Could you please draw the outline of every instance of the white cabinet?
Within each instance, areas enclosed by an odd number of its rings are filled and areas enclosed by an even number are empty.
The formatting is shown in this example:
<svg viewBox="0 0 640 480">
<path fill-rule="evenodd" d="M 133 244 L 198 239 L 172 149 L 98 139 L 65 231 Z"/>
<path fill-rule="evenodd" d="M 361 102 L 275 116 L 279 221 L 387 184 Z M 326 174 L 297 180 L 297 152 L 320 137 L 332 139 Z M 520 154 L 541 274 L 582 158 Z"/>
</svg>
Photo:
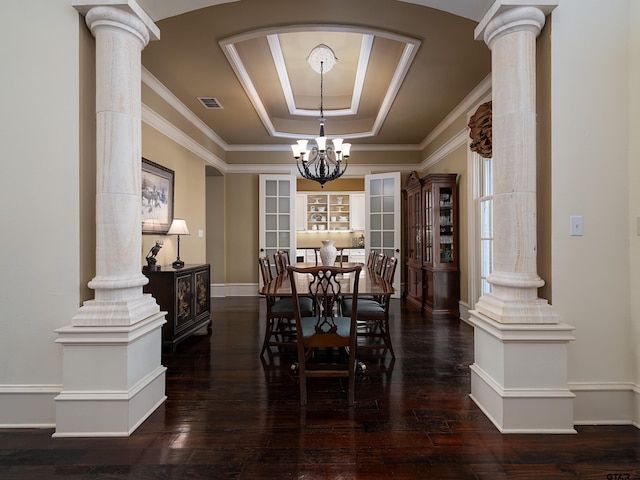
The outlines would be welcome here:
<svg viewBox="0 0 640 480">
<path fill-rule="evenodd" d="M 295 204 L 296 212 L 295 216 L 296 224 L 296 231 L 302 231 L 306 230 L 307 226 L 306 216 L 307 204 L 307 195 L 298 193 L 296 196 L 296 206 Z"/>
<path fill-rule="evenodd" d="M 365 263 L 365 253 L 364 249 L 349 249 L 348 252 L 348 261 L 350 262 Z"/>
<path fill-rule="evenodd" d="M 311 249 L 307 248 L 306 251 L 306 262 L 313 263 L 317 262 L 316 261 L 316 253 L 314 249 Z"/>
<path fill-rule="evenodd" d="M 351 211 L 351 229 L 355 231 L 365 231 L 365 197 L 364 193 L 359 193 L 350 195 Z"/>
</svg>

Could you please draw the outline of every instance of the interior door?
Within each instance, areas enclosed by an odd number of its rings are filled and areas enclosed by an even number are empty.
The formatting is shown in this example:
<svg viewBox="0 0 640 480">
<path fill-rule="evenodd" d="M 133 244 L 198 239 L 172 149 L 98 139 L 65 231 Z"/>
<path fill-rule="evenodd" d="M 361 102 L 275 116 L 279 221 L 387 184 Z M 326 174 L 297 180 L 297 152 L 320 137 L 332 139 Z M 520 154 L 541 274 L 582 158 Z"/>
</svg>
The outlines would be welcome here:
<svg viewBox="0 0 640 480">
<path fill-rule="evenodd" d="M 402 261 L 401 248 L 401 181 L 400 172 L 365 175 L 365 202 L 366 224 L 365 252 L 367 256 L 371 250 L 383 253 L 390 257 L 394 255 L 397 259 L 397 267 L 394 278 L 395 298 L 400 298 L 400 289 Z"/>
<path fill-rule="evenodd" d="M 284 175 L 266 174 L 260 176 L 259 196 L 260 200 L 259 223 L 259 256 L 267 256 L 271 264 L 273 273 L 275 276 L 274 253 L 279 250 L 288 250 L 291 261 L 295 262 L 296 245 L 295 218 L 296 177 L 292 175 Z"/>
</svg>

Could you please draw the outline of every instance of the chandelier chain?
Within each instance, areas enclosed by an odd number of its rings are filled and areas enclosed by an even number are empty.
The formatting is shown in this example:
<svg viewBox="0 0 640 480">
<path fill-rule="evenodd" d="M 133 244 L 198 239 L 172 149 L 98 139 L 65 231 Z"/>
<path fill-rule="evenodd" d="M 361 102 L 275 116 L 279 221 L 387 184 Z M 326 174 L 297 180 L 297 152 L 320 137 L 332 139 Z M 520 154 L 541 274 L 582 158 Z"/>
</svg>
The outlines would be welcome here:
<svg viewBox="0 0 640 480">
<path fill-rule="evenodd" d="M 337 138 L 332 141 L 332 145 L 327 145 L 324 129 L 326 120 L 324 116 L 324 60 L 319 61 L 319 71 L 312 66 L 320 75 L 320 119 L 319 117 L 320 127 L 319 137 L 316 138 L 317 144 L 307 151 L 307 140 L 298 140 L 297 145 L 291 145 L 298 170 L 303 177 L 318 182 L 323 187 L 326 182 L 339 178 L 345 173 L 348 163 L 349 154 L 351 145 L 343 142 L 343 138 Z M 330 61 L 329 69 L 333 66 Z"/>
</svg>

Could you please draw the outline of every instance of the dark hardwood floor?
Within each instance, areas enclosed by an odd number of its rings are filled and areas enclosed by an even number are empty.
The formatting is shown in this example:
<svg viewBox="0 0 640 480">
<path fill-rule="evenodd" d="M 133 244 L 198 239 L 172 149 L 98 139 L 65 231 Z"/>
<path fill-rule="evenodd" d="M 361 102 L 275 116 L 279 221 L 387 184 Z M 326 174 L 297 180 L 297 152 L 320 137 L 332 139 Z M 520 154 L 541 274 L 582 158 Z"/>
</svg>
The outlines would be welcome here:
<svg viewBox="0 0 640 480">
<path fill-rule="evenodd" d="M 309 385 L 310 404 L 304 407 L 299 406 L 297 380 L 290 368 L 293 355 L 275 353 L 263 363 L 258 356 L 263 334 L 264 299 L 244 298 L 213 299 L 213 335 L 197 335 L 179 345 L 175 354 L 162 357 L 167 368 L 167 402 L 128 438 L 51 438 L 53 430 L 0 430 L 0 479 L 263 479 L 388 479 L 576 479 L 623 480 L 640 479 L 640 430 L 630 426 L 577 426 L 578 435 L 501 435 L 469 398 L 470 385 L 469 366 L 473 360 L 473 329 L 457 319 L 430 321 L 393 300 L 392 318 L 395 361 L 370 351 L 359 356 L 367 364 L 367 373 L 356 380 L 356 407 L 349 409 L 341 379 L 311 379 Z"/>
</svg>

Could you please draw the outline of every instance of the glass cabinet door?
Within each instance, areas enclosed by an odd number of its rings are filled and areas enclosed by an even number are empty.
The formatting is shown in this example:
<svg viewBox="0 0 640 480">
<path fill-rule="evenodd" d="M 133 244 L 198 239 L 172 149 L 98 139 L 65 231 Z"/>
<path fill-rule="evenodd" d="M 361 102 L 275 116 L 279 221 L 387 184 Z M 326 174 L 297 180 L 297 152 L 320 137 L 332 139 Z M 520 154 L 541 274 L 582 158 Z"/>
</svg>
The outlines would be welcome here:
<svg viewBox="0 0 640 480">
<path fill-rule="evenodd" d="M 411 194 L 408 199 L 408 218 L 412 220 L 409 225 L 409 248 L 408 257 L 412 260 L 419 262 L 422 260 L 423 248 L 423 242 L 422 201 L 421 191 L 419 190 L 416 192 Z"/>
<path fill-rule="evenodd" d="M 425 231 L 424 252 L 424 262 L 428 264 L 433 264 L 434 260 L 434 254 L 433 250 L 434 242 L 434 215 L 433 194 L 433 190 L 431 186 L 429 186 L 423 190 L 424 202 L 424 227 Z"/>
<path fill-rule="evenodd" d="M 449 187 L 438 188 L 439 192 L 439 247 L 440 263 L 446 264 L 455 262 L 454 253 L 454 226 L 453 191 L 453 189 Z"/>
</svg>

